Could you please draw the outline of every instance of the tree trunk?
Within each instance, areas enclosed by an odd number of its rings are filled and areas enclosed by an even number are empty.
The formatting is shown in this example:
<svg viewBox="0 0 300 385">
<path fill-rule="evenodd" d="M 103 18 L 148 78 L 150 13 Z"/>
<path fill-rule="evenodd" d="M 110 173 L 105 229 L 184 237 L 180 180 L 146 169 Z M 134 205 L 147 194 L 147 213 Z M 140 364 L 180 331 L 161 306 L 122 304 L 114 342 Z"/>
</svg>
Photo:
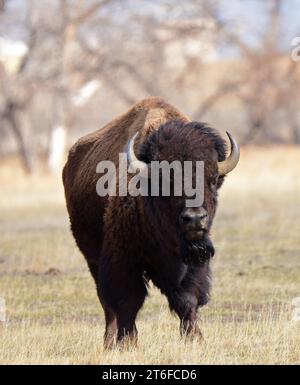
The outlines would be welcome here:
<svg viewBox="0 0 300 385">
<path fill-rule="evenodd" d="M 52 129 L 51 133 L 49 149 L 48 164 L 49 169 L 51 173 L 57 173 L 61 171 L 62 166 L 65 152 L 65 148 L 67 132 L 66 127 L 62 125 L 56 126 Z"/>
<path fill-rule="evenodd" d="M 295 144 L 300 145 L 300 127 L 298 125 L 294 125 L 292 128 L 293 142 Z"/>
<path fill-rule="evenodd" d="M 20 127 L 17 115 L 17 107 L 12 103 L 7 105 L 4 115 L 15 137 L 17 144 L 18 148 L 18 152 L 21 160 L 24 171 L 28 174 L 32 174 L 34 170 L 33 161 L 32 155 L 26 145 L 22 131 Z"/>
</svg>

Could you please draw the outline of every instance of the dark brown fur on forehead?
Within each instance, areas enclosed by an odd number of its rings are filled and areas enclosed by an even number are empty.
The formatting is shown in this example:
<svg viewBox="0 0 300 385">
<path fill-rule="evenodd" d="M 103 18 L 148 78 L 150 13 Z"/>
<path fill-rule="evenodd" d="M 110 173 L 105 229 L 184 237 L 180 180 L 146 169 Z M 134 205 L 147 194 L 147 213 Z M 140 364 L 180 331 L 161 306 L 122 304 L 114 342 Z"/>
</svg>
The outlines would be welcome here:
<svg viewBox="0 0 300 385">
<path fill-rule="evenodd" d="M 141 145 L 139 158 L 148 164 L 153 160 L 167 160 L 171 161 L 176 160 L 182 161 L 187 160 L 205 160 L 212 159 L 215 155 L 217 161 L 223 161 L 226 156 L 226 146 L 225 142 L 217 132 L 204 123 L 194 122 L 186 123 L 180 120 L 170 120 L 164 124 L 156 131 L 152 133 L 146 141 Z"/>
</svg>

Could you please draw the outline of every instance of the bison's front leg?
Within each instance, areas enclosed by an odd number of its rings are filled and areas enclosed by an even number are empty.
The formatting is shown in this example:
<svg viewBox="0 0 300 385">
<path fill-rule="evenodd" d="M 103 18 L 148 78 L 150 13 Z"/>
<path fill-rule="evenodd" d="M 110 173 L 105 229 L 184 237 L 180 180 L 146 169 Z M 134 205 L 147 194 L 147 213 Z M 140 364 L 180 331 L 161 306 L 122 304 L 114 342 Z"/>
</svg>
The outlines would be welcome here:
<svg viewBox="0 0 300 385">
<path fill-rule="evenodd" d="M 202 337 L 200 329 L 197 323 L 198 318 L 197 315 L 198 308 L 206 304 L 209 298 L 210 280 L 209 260 L 200 266 L 189 266 L 186 274 L 179 286 L 171 293 L 169 293 L 168 298 L 171 310 L 175 311 L 179 317 L 180 321 L 180 331 L 182 336 L 197 337 Z"/>
<path fill-rule="evenodd" d="M 137 314 L 142 304 L 138 302 L 137 299 L 132 299 L 129 301 L 127 301 L 126 305 L 119 307 L 117 318 L 118 332 L 117 336 L 117 340 L 118 344 L 124 347 L 131 346 L 136 346 L 137 342 L 137 330 L 135 322 Z"/>
<path fill-rule="evenodd" d="M 197 311 L 199 306 L 198 303 L 197 298 L 194 294 L 178 290 L 169 300 L 170 308 L 175 311 L 178 316 L 180 320 L 180 332 L 181 336 L 186 337 L 202 337 L 202 335 L 198 323 Z"/>
<path fill-rule="evenodd" d="M 98 292 L 101 302 L 104 302 L 112 311 L 116 320 L 117 332 L 117 343 L 122 346 L 135 345 L 137 341 L 137 331 L 135 323 L 136 317 L 138 312 L 142 306 L 147 293 L 142 274 L 131 265 L 122 263 L 126 260 L 123 256 L 117 260 L 110 258 L 102 259 L 100 266 L 99 277 L 99 288 Z M 111 342 L 110 336 L 105 335 L 105 345 L 108 339 Z"/>
</svg>

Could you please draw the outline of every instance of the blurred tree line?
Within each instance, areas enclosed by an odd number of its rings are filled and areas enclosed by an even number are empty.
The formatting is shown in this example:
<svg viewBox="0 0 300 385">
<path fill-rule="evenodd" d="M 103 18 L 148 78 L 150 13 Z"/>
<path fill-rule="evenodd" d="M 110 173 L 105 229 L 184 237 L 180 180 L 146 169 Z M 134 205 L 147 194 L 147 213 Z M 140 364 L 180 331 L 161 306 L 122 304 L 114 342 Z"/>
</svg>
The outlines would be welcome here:
<svg viewBox="0 0 300 385">
<path fill-rule="evenodd" d="M 300 64 L 290 59 L 289 46 L 284 50 L 281 45 L 283 29 L 283 0 L 268 0 L 265 4 L 265 18 L 254 26 L 250 38 L 245 33 L 241 19 L 225 18 L 223 14 L 225 0 L 188 0 L 184 2 L 173 0 L 71 0 L 0 0 L 0 155 L 17 151 L 26 172 L 31 173 L 42 166 L 53 171 L 60 168 L 66 144 L 85 133 L 97 129 L 140 99 L 152 95 L 159 95 L 180 108 L 193 119 L 207 121 L 218 128 L 231 130 L 238 136 L 242 144 L 255 143 L 300 143 L 299 85 L 300 79 Z M 218 54 L 230 50 L 235 54 L 230 56 Z M 235 0 L 236 5 L 244 1 Z"/>
</svg>

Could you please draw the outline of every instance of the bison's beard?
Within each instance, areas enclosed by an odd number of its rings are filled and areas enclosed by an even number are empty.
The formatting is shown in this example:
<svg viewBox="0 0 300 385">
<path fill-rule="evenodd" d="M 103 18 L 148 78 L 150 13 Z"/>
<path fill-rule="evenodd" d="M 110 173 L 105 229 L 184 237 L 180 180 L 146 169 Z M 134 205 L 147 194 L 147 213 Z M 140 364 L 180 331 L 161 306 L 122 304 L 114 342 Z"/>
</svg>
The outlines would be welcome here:
<svg viewBox="0 0 300 385">
<path fill-rule="evenodd" d="M 183 262 L 188 265 L 193 265 L 200 266 L 211 259 L 214 255 L 215 251 L 214 247 L 209 237 L 206 237 L 202 240 L 192 242 L 188 242 L 184 241 L 182 244 L 182 253 Z"/>
</svg>

